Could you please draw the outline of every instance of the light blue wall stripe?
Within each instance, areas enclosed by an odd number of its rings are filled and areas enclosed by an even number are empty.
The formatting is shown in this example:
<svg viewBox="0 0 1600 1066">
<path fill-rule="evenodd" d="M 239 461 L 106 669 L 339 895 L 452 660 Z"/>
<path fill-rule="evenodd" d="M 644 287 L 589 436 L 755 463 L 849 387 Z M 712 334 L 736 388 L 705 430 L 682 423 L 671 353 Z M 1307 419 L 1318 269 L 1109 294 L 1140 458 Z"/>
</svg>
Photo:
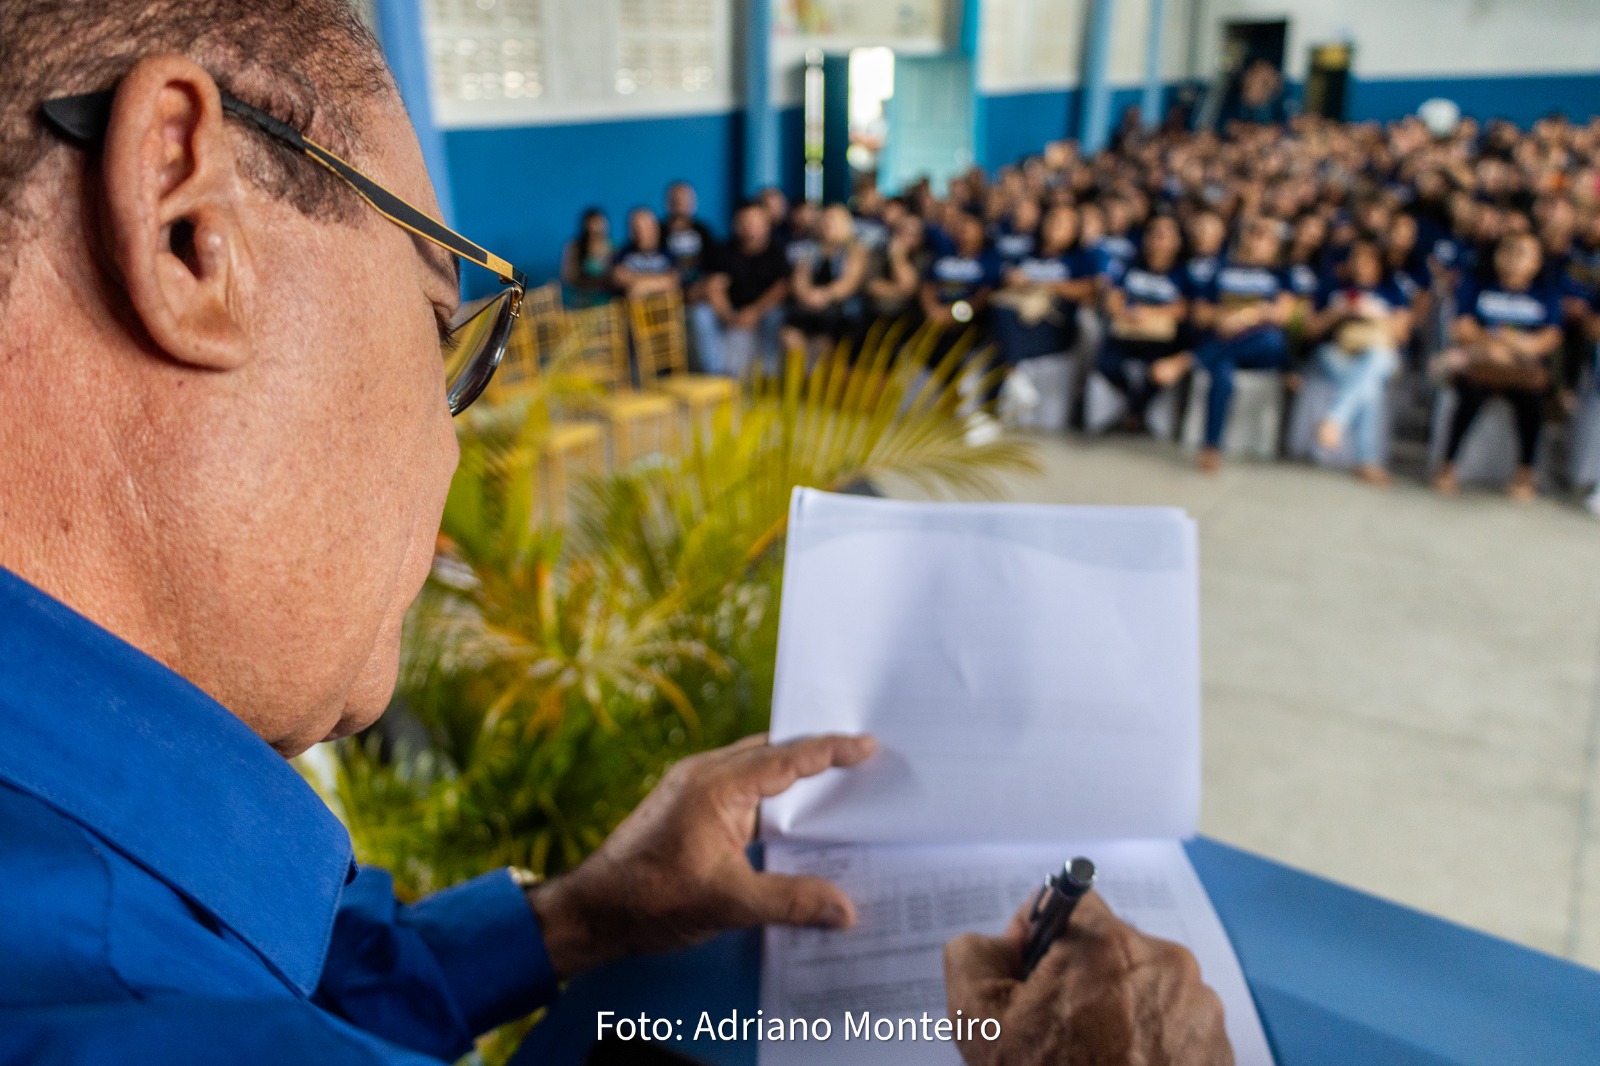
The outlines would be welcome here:
<svg viewBox="0 0 1600 1066">
<path fill-rule="evenodd" d="M 770 100 L 771 0 L 753 0 L 742 6 L 745 21 L 744 46 L 744 78 L 745 108 L 743 124 L 744 142 L 743 188 L 746 194 L 752 194 L 762 187 L 779 183 L 779 117 Z"/>
<path fill-rule="evenodd" d="M 969 62 L 972 102 L 972 148 L 975 162 L 980 166 L 990 167 L 995 164 L 987 155 L 989 118 L 986 97 L 979 91 L 978 80 L 980 62 L 979 54 L 982 14 L 982 0 L 962 0 L 959 51 Z"/>
<path fill-rule="evenodd" d="M 1093 0 L 1088 15 L 1081 82 L 1079 137 L 1085 150 L 1091 152 L 1100 150 L 1109 139 L 1111 107 L 1109 79 L 1109 56 L 1115 0 Z"/>
<path fill-rule="evenodd" d="M 1148 17 L 1146 47 L 1145 80 L 1141 106 L 1143 123 L 1146 128 L 1153 128 L 1159 125 L 1163 117 L 1162 103 L 1164 88 L 1161 72 L 1165 13 L 1165 0 L 1148 0 Z"/>
</svg>

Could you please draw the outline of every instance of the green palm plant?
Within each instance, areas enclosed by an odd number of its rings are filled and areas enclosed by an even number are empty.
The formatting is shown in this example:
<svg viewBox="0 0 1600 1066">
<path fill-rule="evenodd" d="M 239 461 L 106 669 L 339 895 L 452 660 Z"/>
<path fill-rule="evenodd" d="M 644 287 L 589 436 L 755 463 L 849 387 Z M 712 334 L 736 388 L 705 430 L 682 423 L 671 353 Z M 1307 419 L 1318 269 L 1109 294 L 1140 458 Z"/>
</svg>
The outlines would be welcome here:
<svg viewBox="0 0 1600 1066">
<path fill-rule="evenodd" d="M 929 365 L 936 337 L 926 331 L 908 339 L 894 327 L 875 329 L 855 358 L 843 347 L 809 371 L 796 353 L 777 380 L 757 382 L 743 404 L 698 428 L 683 455 L 592 479 L 577 489 L 567 530 L 540 521 L 539 453 L 560 381 L 553 375 L 461 424 L 461 462 L 447 502 L 436 566 L 408 622 L 400 690 L 383 734 L 344 741 L 336 749 L 336 798 L 363 861 L 387 865 L 404 894 L 422 894 L 505 863 L 554 874 L 581 861 L 674 760 L 766 727 L 775 654 L 782 538 L 795 485 L 834 489 L 892 473 L 935 489 L 992 492 L 996 471 L 1030 464 L 1026 446 L 1006 441 L 971 447 L 956 416 L 963 345 Z"/>
</svg>

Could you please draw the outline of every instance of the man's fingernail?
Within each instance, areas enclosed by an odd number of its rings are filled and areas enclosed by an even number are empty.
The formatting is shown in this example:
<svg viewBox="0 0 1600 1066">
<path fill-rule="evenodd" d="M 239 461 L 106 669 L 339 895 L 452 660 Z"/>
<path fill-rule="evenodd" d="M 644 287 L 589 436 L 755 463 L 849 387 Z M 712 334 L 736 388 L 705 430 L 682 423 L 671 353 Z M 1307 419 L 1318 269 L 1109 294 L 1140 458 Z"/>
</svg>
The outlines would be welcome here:
<svg viewBox="0 0 1600 1066">
<path fill-rule="evenodd" d="M 850 915 L 848 909 L 841 904 L 836 902 L 825 905 L 822 914 L 822 920 L 825 925 L 836 928 L 844 927 L 850 923 Z"/>
</svg>

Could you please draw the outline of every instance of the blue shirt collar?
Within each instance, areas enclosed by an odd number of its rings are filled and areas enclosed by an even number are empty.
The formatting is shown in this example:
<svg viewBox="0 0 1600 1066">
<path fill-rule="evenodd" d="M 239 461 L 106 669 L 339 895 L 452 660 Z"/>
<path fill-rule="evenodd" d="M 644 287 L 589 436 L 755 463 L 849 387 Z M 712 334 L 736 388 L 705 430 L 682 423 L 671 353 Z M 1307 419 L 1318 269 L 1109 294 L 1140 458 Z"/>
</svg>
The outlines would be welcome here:
<svg viewBox="0 0 1600 1066">
<path fill-rule="evenodd" d="M 343 888 L 351 871 L 351 846 L 344 828 L 294 768 L 233 714 L 179 675 L 0 567 L 0 780 L 43 801 L 88 828 L 227 926 L 299 994 L 309 996 L 316 986 Z"/>
</svg>

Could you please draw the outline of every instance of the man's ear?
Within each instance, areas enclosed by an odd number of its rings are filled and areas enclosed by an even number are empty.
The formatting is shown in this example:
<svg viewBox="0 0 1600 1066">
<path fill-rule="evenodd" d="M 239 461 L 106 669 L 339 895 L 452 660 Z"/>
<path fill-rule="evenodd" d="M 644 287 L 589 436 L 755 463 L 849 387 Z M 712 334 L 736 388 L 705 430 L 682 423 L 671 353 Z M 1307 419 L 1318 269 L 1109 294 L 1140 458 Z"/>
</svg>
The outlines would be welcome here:
<svg viewBox="0 0 1600 1066">
<path fill-rule="evenodd" d="M 153 342 L 177 362 L 203 368 L 233 369 L 249 361 L 244 274 L 249 268 L 239 161 L 227 131 L 218 87 L 207 71 L 182 56 L 159 56 L 140 61 L 119 84 L 114 99 L 102 156 L 104 211 L 111 253 L 133 308 Z"/>
</svg>

